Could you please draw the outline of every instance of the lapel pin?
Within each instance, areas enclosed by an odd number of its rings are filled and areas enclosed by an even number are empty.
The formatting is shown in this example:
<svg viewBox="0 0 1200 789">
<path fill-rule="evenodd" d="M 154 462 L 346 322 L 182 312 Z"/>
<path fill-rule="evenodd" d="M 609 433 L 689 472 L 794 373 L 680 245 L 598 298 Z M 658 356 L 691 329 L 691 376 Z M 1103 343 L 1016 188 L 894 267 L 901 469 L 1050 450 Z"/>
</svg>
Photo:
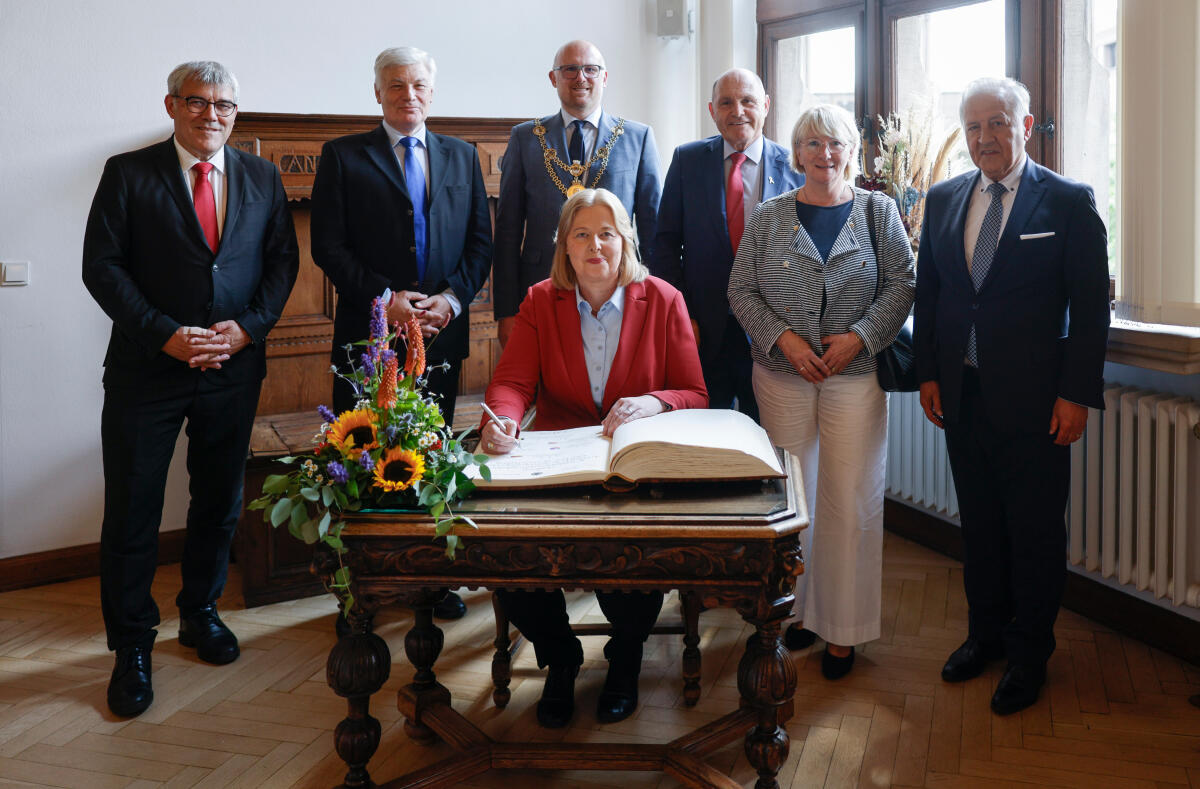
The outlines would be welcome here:
<svg viewBox="0 0 1200 789">
<path fill-rule="evenodd" d="M 774 184 L 775 182 L 775 178 L 774 180 L 773 176 L 768 176 L 768 180 L 770 184 Z"/>
</svg>

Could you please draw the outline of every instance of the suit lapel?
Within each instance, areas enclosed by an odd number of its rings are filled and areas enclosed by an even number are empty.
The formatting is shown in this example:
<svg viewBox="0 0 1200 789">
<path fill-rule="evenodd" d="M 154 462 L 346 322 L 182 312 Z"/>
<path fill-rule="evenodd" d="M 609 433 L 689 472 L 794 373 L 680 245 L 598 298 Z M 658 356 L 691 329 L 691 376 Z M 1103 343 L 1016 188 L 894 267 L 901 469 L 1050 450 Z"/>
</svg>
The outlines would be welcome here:
<svg viewBox="0 0 1200 789">
<path fill-rule="evenodd" d="M 625 383 L 634 364 L 634 357 L 638 347 L 646 317 L 647 303 L 644 284 L 639 281 L 626 285 L 620 338 L 610 371 L 602 402 L 602 412 L 617 399 L 616 393 L 624 390 Z"/>
<path fill-rule="evenodd" d="M 548 146 L 556 152 L 560 160 L 569 164 L 565 127 L 560 113 L 557 112 L 541 119 L 541 124 L 545 130 L 545 140 Z M 569 180 L 569 175 L 560 170 L 560 176 Z"/>
<path fill-rule="evenodd" d="M 239 158 L 240 153 L 226 146 L 225 150 L 226 182 L 226 196 L 225 219 L 221 236 L 222 243 L 218 248 L 218 252 L 224 248 L 224 241 L 235 229 L 248 186 L 246 182 L 246 173 L 242 163 Z"/>
<path fill-rule="evenodd" d="M 974 188 L 979 182 L 978 170 L 973 178 L 964 178 L 956 188 L 956 192 L 951 199 L 951 204 L 957 207 L 951 228 L 950 237 L 953 241 L 954 257 L 953 270 L 950 275 L 960 280 L 960 285 L 974 291 L 967 266 L 965 252 L 965 223 Z"/>
<path fill-rule="evenodd" d="M 158 166 L 159 174 L 176 204 L 180 214 L 182 226 L 186 228 L 185 233 L 191 235 L 195 241 L 203 245 L 204 249 L 209 249 L 207 241 L 198 219 L 192 199 L 187 190 L 187 180 L 180 167 L 179 158 L 172 137 L 161 144 Z"/>
<path fill-rule="evenodd" d="M 1010 261 L 1019 236 L 1025 228 L 1034 211 L 1044 195 L 1045 186 L 1039 166 L 1030 159 L 1027 159 L 1015 199 L 991 265 L 981 286 L 980 291 L 987 287 Z"/>
<path fill-rule="evenodd" d="M 408 201 L 407 189 L 396 155 L 389 142 L 387 133 L 382 124 L 372 131 L 365 148 L 366 155 L 384 174 L 400 192 L 403 196 L 404 200 Z"/>
<path fill-rule="evenodd" d="M 727 247 L 732 248 L 728 232 L 727 210 L 724 177 L 724 154 L 722 137 L 718 136 L 709 141 L 707 147 L 706 160 L 700 170 L 700 176 L 703 180 L 701 194 L 712 195 L 713 222 L 719 224 L 721 229 L 719 232 Z"/>
<path fill-rule="evenodd" d="M 786 153 L 781 153 L 764 137 L 763 167 L 761 184 L 762 190 L 762 203 L 785 192 L 783 172 L 790 166 Z"/>
<path fill-rule="evenodd" d="M 595 158 L 595 155 L 611 137 L 616 124 L 614 118 L 606 112 L 602 112 L 599 121 L 598 134 L 592 154 Z M 591 183 L 601 163 L 599 160 L 594 158 L 591 166 L 585 176 L 585 186 Z"/>
<path fill-rule="evenodd" d="M 582 404 L 593 405 L 587 371 L 586 360 L 583 353 L 583 342 L 575 289 L 556 289 L 556 313 L 561 356 L 565 361 L 567 368 L 566 372 L 575 390 L 575 399 Z"/>
<path fill-rule="evenodd" d="M 431 205 L 441 191 L 447 177 L 447 154 L 444 143 L 439 136 L 427 131 L 426 136 L 426 144 L 428 155 L 430 171 L 430 183 L 429 200 Z"/>
</svg>

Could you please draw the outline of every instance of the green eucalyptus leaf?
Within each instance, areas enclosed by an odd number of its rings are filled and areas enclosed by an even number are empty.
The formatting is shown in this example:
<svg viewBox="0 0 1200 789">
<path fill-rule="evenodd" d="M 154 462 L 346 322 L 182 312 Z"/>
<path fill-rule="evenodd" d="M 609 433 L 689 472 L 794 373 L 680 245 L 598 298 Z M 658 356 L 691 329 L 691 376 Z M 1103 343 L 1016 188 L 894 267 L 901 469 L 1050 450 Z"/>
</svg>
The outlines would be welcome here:
<svg viewBox="0 0 1200 789">
<path fill-rule="evenodd" d="M 326 510 L 319 522 L 317 527 L 318 535 L 323 538 L 327 535 L 331 519 L 330 512 Z"/>
<path fill-rule="evenodd" d="M 308 513 L 307 508 L 300 500 L 293 500 L 294 505 L 291 514 L 292 523 L 301 524 L 308 520 Z"/>
<path fill-rule="evenodd" d="M 329 508 L 335 500 L 334 489 L 330 486 L 326 485 L 321 488 L 321 502 L 322 506 Z"/>
<path fill-rule="evenodd" d="M 328 545 L 337 552 L 341 553 L 345 550 L 343 541 L 336 534 L 330 533 L 325 535 L 323 539 L 324 543 Z"/>
<path fill-rule="evenodd" d="M 293 507 L 292 499 L 284 498 L 276 502 L 270 513 L 270 521 L 273 527 L 277 527 L 287 520 L 291 515 Z"/>
<path fill-rule="evenodd" d="M 279 494 L 285 491 L 290 480 L 290 475 L 268 475 L 263 483 L 262 490 L 264 494 Z"/>
<path fill-rule="evenodd" d="M 478 467 L 481 478 L 487 481 L 491 481 L 492 477 L 490 468 L 486 465 L 482 465 Z"/>
<path fill-rule="evenodd" d="M 430 507 L 430 514 L 435 520 L 439 520 L 445 508 L 445 500 L 439 500 Z"/>
<path fill-rule="evenodd" d="M 454 517 L 456 521 L 464 523 L 473 529 L 478 529 L 477 524 L 468 516 L 459 514 Z"/>
<path fill-rule="evenodd" d="M 340 588 L 348 588 L 350 580 L 350 570 L 346 567 L 340 567 L 333 573 L 333 586 Z"/>
<path fill-rule="evenodd" d="M 317 502 L 320 498 L 320 494 L 317 488 L 309 487 L 305 487 L 300 489 L 300 495 L 308 501 Z"/>
<path fill-rule="evenodd" d="M 460 544 L 460 538 L 453 534 L 449 534 L 445 536 L 446 544 L 446 555 L 451 559 L 455 559 L 455 553 Z"/>
<path fill-rule="evenodd" d="M 303 522 L 300 527 L 302 538 L 306 544 L 314 544 L 320 539 L 320 535 L 316 521 L 310 519 Z"/>
<path fill-rule="evenodd" d="M 445 500 L 454 500 L 457 489 L 457 482 L 454 474 L 450 473 L 445 495 Z"/>
</svg>

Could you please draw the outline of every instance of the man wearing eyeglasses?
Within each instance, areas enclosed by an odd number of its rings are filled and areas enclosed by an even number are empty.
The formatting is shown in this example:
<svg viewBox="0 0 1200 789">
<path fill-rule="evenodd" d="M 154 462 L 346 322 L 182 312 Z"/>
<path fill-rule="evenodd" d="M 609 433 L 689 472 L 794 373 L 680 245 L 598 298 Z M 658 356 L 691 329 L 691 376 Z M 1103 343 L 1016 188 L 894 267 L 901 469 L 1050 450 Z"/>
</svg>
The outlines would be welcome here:
<svg viewBox="0 0 1200 789">
<path fill-rule="evenodd" d="M 644 124 L 613 116 L 601 110 L 608 74 L 602 54 L 588 41 L 571 41 L 558 49 L 548 78 L 560 96 L 559 112 L 514 126 L 501 165 L 500 193 L 495 225 L 493 258 L 493 304 L 501 344 L 507 343 L 520 303 L 529 287 L 549 276 L 558 217 L 567 197 L 584 188 L 605 188 L 618 197 L 635 223 L 642 259 L 646 259 L 654 234 L 660 194 L 659 161 L 652 130 Z"/>
<path fill-rule="evenodd" d="M 107 695 L 108 707 L 119 716 L 137 716 L 153 703 L 150 654 L 161 617 L 151 593 L 167 473 L 181 426 L 186 422 L 190 498 L 181 568 L 179 643 L 212 665 L 230 663 L 240 655 L 237 639 L 216 613 L 225 582 L 230 544 L 241 509 L 244 466 L 265 366 L 265 339 L 282 312 L 298 271 L 297 242 L 279 173 L 271 162 L 226 146 L 237 112 L 237 80 L 221 63 L 202 61 L 181 64 L 169 74 L 165 108 L 175 127 L 170 140 L 113 157 L 106 163 L 85 228 L 82 275 L 85 285 L 113 323 L 105 361 L 101 435 L 105 482 L 105 501 L 101 540 L 101 601 L 109 649 L 117 653 Z"/>
</svg>

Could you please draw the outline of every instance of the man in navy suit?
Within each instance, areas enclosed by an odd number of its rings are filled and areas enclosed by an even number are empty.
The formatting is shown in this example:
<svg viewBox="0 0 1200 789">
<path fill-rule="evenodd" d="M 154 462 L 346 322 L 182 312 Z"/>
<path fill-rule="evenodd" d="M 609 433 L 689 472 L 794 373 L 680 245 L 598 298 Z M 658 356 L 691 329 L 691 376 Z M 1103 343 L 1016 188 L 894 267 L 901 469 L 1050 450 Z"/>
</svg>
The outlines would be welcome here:
<svg viewBox="0 0 1200 789">
<path fill-rule="evenodd" d="M 919 251 L 914 340 L 922 406 L 929 421 L 944 429 L 960 508 L 965 553 L 964 584 L 969 607 L 969 638 L 948 659 L 941 674 L 947 682 L 963 681 L 979 675 L 990 660 L 1007 657 L 1007 667 L 990 702 L 994 712 L 1006 715 L 1034 704 L 1045 679 L 1045 665 L 1055 647 L 1053 628 L 1065 580 L 1065 513 L 1070 473 L 1069 445 L 1083 434 L 1089 407 L 1102 408 L 1102 375 L 1109 319 L 1106 232 L 1089 186 L 1066 179 L 1032 161 L 1024 151 L 1033 126 L 1028 90 L 1015 80 L 986 78 L 972 82 L 964 92 L 959 111 L 970 155 L 978 169 L 937 185 L 928 194 Z"/>
<path fill-rule="evenodd" d="M 751 363 L 748 338 L 729 308 L 726 291 L 737 244 L 756 204 L 803 185 L 804 177 L 790 168 L 788 149 L 762 136 L 771 101 L 757 75 L 749 70 L 734 68 L 720 76 L 713 85 L 709 110 L 719 135 L 677 147 L 668 170 L 658 213 L 657 233 L 649 265 L 651 272 L 675 285 L 684 295 L 698 343 L 711 408 L 736 408 L 757 420 L 758 411 L 751 383 Z"/>
<path fill-rule="evenodd" d="M 561 106 L 557 113 L 514 126 L 501 165 L 501 184 L 496 219 L 492 285 L 494 312 L 502 345 L 506 343 L 527 288 L 549 276 L 559 215 L 566 198 L 582 188 L 604 188 L 614 193 L 634 220 L 642 259 L 647 259 L 654 236 L 660 194 L 659 159 L 650 127 L 603 112 L 601 105 L 608 74 L 602 54 L 588 41 L 570 41 L 557 51 L 549 77 L 558 94 Z"/>
<path fill-rule="evenodd" d="M 384 50 L 375 60 L 375 95 L 383 110 L 383 123 L 370 132 L 342 137 L 325 144 L 312 192 L 312 256 L 339 291 L 333 338 L 333 363 L 345 372 L 350 364 L 345 345 L 368 338 L 370 302 L 389 288 L 393 294 L 387 318 L 404 323 L 416 314 L 428 344 L 428 390 L 439 397 L 446 423 L 453 423 L 461 362 L 469 353 L 469 305 L 486 279 L 491 255 L 491 226 L 479 156 L 471 143 L 429 132 L 425 124 L 433 100 L 436 65 L 428 53 L 410 46 Z M 349 384 L 335 377 L 333 400 L 337 412 L 353 409 L 355 400 Z M 441 618 L 460 618 L 466 610 L 458 595 L 450 593 L 434 610 Z"/>
<path fill-rule="evenodd" d="M 150 590 L 157 562 L 157 540 L 167 473 L 180 428 L 187 423 L 190 494 L 181 574 L 179 642 L 208 663 L 225 664 L 239 657 L 237 638 L 219 619 L 215 604 L 225 584 L 230 543 L 241 508 L 244 465 L 265 366 L 265 338 L 282 313 L 299 268 L 296 239 L 278 169 L 267 161 L 225 146 L 237 113 L 237 80 L 220 63 L 206 61 L 181 64 L 169 74 L 165 107 L 175 126 L 172 139 L 108 159 L 86 225 L 83 255 L 83 282 L 113 323 L 105 364 L 101 430 L 105 483 L 105 502 L 101 541 L 101 601 L 109 648 L 117 653 L 106 701 L 117 715 L 138 715 L 153 702 L 150 655 L 160 618 Z"/>
</svg>

